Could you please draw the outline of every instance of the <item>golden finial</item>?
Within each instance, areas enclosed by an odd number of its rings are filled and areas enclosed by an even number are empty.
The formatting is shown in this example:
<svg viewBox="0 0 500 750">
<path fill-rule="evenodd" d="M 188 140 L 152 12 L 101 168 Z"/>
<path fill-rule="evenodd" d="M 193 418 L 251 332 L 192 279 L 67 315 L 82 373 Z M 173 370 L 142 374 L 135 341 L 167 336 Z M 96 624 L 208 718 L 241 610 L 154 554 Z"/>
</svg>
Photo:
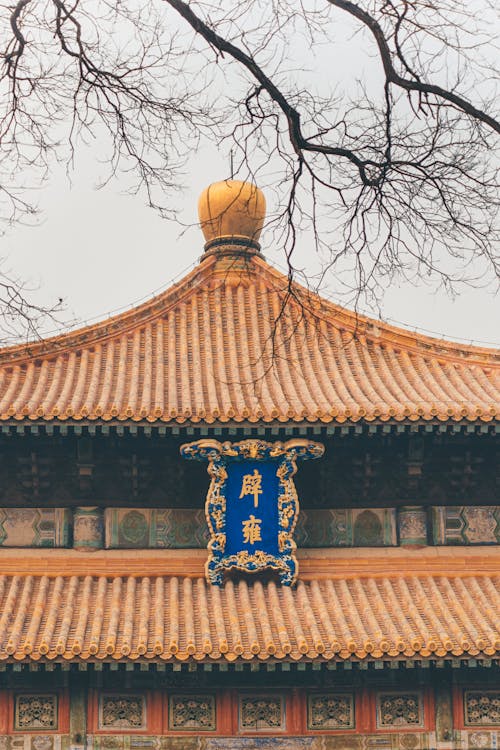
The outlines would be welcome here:
<svg viewBox="0 0 500 750">
<path fill-rule="evenodd" d="M 225 251 L 248 253 L 260 252 L 259 240 L 265 217 L 266 204 L 265 198 L 261 190 L 251 183 L 232 180 L 226 180 L 208 185 L 199 198 L 198 208 L 200 224 L 206 241 L 204 251 L 213 253 Z"/>
</svg>

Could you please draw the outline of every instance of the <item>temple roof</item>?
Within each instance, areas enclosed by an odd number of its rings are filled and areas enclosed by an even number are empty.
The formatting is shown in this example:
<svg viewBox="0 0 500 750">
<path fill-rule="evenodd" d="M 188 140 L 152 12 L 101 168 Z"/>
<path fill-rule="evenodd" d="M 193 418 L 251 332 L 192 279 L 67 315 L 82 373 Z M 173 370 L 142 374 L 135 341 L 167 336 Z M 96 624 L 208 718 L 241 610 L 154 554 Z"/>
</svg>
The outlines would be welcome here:
<svg viewBox="0 0 500 750">
<path fill-rule="evenodd" d="M 227 581 L 223 587 L 209 585 L 194 568 L 191 556 L 182 575 L 156 575 L 163 555 L 106 558 L 106 569 L 100 569 L 101 558 L 77 553 L 50 554 L 46 575 L 34 575 L 24 570 L 34 561 L 8 553 L 1 566 L 6 573 L 0 577 L 0 660 L 122 660 L 181 661 L 336 660 L 467 657 L 491 658 L 500 654 L 498 555 L 450 551 L 433 558 L 395 555 L 361 558 L 352 551 L 308 565 L 295 589 L 259 580 Z"/>
<path fill-rule="evenodd" d="M 489 421 L 500 418 L 500 350 L 458 345 L 414 333 L 351 312 L 306 290 L 266 263 L 254 238 L 247 238 L 247 247 L 240 236 L 214 238 L 214 229 L 206 246 L 208 250 L 199 265 L 177 284 L 150 301 L 102 323 L 36 343 L 6 348 L 0 352 L 0 419 L 43 421 L 108 420 L 156 423 L 336 423 L 381 420 Z M 238 214 L 230 215 L 221 231 L 234 231 L 230 224 Z"/>
</svg>

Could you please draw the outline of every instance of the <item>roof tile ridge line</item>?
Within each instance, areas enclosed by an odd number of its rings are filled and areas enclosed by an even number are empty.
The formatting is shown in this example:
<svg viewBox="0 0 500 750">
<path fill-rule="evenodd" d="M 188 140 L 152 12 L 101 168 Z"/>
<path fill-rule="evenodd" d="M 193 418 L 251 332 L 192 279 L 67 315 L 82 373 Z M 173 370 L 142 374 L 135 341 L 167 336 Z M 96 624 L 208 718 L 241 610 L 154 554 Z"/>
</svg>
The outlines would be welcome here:
<svg viewBox="0 0 500 750">
<path fill-rule="evenodd" d="M 182 300 L 183 296 L 189 296 L 193 291 L 194 281 L 198 281 L 200 285 L 209 278 L 212 265 L 217 261 L 214 256 L 202 264 L 198 264 L 180 280 L 158 294 L 136 306 L 89 325 L 35 341 L 0 347 L 0 368 L 12 365 L 22 364 L 34 358 L 43 358 L 64 354 L 76 348 L 85 348 L 99 342 L 103 342 L 134 329 L 138 325 L 142 326 L 153 321 Z M 160 310 L 156 309 L 162 303 L 167 303 Z M 146 311 L 152 308 L 152 312 L 149 316 Z M 110 326 L 115 329 L 109 331 Z"/>
<path fill-rule="evenodd" d="M 434 356 L 448 361 L 487 364 L 488 366 L 495 365 L 495 360 L 500 364 L 500 348 L 463 344 L 445 339 L 441 339 L 386 322 L 349 309 L 308 288 L 294 279 L 290 282 L 284 273 L 261 258 L 256 257 L 253 262 L 265 265 L 269 275 L 273 275 L 278 280 L 292 285 L 298 292 L 311 300 L 315 300 L 311 306 L 310 312 L 329 323 L 333 322 L 328 313 L 334 312 L 336 316 L 341 316 L 341 321 L 344 326 L 360 335 L 364 335 L 376 344 L 389 343 L 399 348 L 404 348 L 413 352 L 432 352 Z M 381 329 L 387 335 L 387 339 L 381 343 L 380 334 L 374 335 L 370 328 Z M 340 321 L 334 321 L 338 326 Z M 481 356 L 486 357 L 486 363 Z"/>
</svg>

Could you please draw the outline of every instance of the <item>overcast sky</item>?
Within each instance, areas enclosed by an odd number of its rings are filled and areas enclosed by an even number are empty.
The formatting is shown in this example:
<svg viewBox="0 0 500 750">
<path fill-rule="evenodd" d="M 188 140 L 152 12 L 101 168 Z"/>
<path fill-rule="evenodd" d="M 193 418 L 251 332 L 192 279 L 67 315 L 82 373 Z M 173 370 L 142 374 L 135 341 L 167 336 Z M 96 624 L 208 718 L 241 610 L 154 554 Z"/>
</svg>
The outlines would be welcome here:
<svg viewBox="0 0 500 750">
<path fill-rule="evenodd" d="M 227 159 L 208 147 L 196 153 L 187 165 L 185 178 L 186 190 L 171 199 L 180 210 L 181 224 L 163 219 L 146 205 L 144 195 L 130 196 L 122 192 L 120 182 L 115 180 L 99 191 L 95 188 L 103 170 L 92 150 L 80 151 L 70 182 L 62 168 L 55 168 L 38 196 L 42 220 L 34 226 L 15 226 L 0 239 L 0 256 L 4 258 L 4 269 L 30 282 L 36 289 L 34 296 L 41 304 L 50 305 L 60 297 L 65 299 L 65 310 L 61 317 L 65 322 L 77 321 L 81 324 L 103 318 L 121 308 L 126 308 L 160 290 L 167 288 L 173 280 L 196 263 L 203 251 L 203 237 L 197 225 L 197 202 L 200 192 L 210 183 L 228 177 L 230 169 Z M 455 339 L 500 346 L 500 297 L 493 288 L 465 289 L 458 298 L 452 299 L 442 290 L 436 290 L 422 281 L 419 285 L 393 286 L 385 291 L 382 308 L 383 319 Z M 364 62 L 360 51 L 354 50 L 349 35 L 340 29 L 336 52 L 341 78 L 345 70 L 357 75 L 366 67 L 371 75 L 374 60 L 368 56 Z M 311 237 L 301 236 L 294 263 L 310 272 L 314 267 L 314 251 Z M 263 253 L 272 264 L 283 265 L 284 259 L 272 237 L 263 235 Z M 339 301 L 334 279 L 330 278 L 325 292 L 335 301 Z M 273 195 L 266 194 L 272 212 Z M 377 316 L 379 311 L 364 309 L 366 313 Z M 334 66 L 330 55 L 328 62 L 329 70 Z"/>
</svg>

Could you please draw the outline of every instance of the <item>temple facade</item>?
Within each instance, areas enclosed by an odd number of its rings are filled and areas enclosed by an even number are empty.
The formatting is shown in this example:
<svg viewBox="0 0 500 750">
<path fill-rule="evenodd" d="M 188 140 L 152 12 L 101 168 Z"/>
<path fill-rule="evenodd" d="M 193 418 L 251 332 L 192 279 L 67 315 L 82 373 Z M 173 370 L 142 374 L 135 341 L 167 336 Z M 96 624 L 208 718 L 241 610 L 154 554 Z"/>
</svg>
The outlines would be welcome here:
<svg viewBox="0 0 500 750">
<path fill-rule="evenodd" d="M 207 243 L 199 264 L 181 281 L 145 304 L 98 324 L 46 340 L 0 350 L 0 750 L 426 750 L 500 748 L 500 351 L 444 342 L 360 316 L 312 293 L 267 264 L 258 242 L 265 215 L 265 198 L 253 185 L 230 181 L 209 186 L 200 199 L 200 222 Z"/>
</svg>

